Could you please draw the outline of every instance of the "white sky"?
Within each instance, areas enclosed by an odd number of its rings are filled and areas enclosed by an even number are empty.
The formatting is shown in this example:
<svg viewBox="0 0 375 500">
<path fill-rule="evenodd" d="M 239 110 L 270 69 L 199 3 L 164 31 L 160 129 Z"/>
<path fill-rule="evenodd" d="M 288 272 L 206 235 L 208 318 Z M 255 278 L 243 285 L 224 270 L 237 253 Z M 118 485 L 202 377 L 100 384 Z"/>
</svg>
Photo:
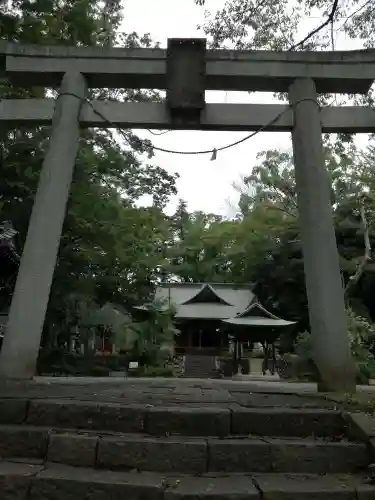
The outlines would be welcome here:
<svg viewBox="0 0 375 500">
<path fill-rule="evenodd" d="M 219 153 L 216 161 L 210 161 L 210 155 L 182 156 L 156 152 L 153 161 L 171 173 L 178 172 L 180 176 L 178 183 L 178 195 L 168 208 L 168 212 L 174 211 L 178 197 L 187 200 L 189 210 L 201 210 L 230 216 L 239 196 L 232 186 L 233 182 L 238 182 L 242 175 L 249 175 L 255 162 L 257 153 L 263 150 L 273 148 L 286 148 L 291 146 L 290 133 L 262 133 L 240 145 Z M 204 8 L 195 5 L 194 0 L 124 0 L 123 5 L 124 21 L 120 30 L 126 32 L 150 33 L 153 40 L 161 42 L 162 48 L 166 46 L 167 38 L 178 37 L 204 37 L 203 32 L 197 29 L 197 25 L 204 23 Z M 155 145 L 168 149 L 185 150 L 209 149 L 230 143 L 245 136 L 245 132 L 172 131 L 156 138 L 147 131 L 136 131 L 142 137 L 151 139 Z M 271 93 L 250 94 L 242 92 L 207 92 L 206 97 L 207 102 L 275 102 Z M 337 33 L 335 50 L 345 50 L 358 48 L 351 40 L 349 48 L 342 33 Z M 313 18 L 300 25 L 302 37 L 319 24 L 319 19 Z M 206 8 L 213 13 L 224 4 L 226 0 L 206 0 Z"/>
</svg>

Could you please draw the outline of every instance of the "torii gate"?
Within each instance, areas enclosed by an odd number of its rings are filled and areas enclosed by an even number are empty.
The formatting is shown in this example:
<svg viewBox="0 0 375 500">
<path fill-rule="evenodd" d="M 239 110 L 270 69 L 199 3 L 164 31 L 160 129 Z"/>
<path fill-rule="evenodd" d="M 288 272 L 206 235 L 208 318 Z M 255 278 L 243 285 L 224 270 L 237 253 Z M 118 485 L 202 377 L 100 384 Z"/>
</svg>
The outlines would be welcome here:
<svg viewBox="0 0 375 500">
<path fill-rule="evenodd" d="M 50 99 L 13 99 L 0 101 L 0 125 L 52 125 L 49 149 L 44 161 L 12 302 L 3 346 L 0 357 L 0 377 L 26 379 L 34 376 L 41 336 L 58 250 L 69 191 L 77 153 L 80 127 L 107 127 L 255 131 L 261 129 L 269 131 L 292 131 L 297 190 L 309 312 L 316 361 L 322 378 L 320 386 L 322 390 L 350 391 L 355 389 L 354 365 L 350 353 L 343 293 L 330 199 L 330 189 L 324 162 L 321 132 L 373 132 L 375 128 L 375 114 L 372 108 L 348 107 L 320 108 L 317 102 L 317 93 L 367 93 L 375 77 L 375 51 L 325 52 L 206 51 L 206 39 L 169 39 L 167 50 L 157 49 L 88 48 L 28 46 L 0 43 L 0 69 L 14 85 L 60 87 L 60 96 L 57 101 Z M 168 90 L 165 103 L 124 103 L 86 100 L 86 88 L 155 88 Z M 226 104 L 205 104 L 205 90 L 289 92 L 289 105 Z"/>
</svg>

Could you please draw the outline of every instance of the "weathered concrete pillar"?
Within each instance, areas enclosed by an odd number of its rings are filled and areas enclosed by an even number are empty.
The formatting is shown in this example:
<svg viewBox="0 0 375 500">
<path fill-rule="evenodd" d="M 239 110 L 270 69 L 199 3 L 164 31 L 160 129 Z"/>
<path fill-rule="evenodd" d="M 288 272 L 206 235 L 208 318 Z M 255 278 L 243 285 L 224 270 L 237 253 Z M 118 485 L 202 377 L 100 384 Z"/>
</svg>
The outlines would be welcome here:
<svg viewBox="0 0 375 500">
<path fill-rule="evenodd" d="M 298 79 L 289 88 L 289 99 L 294 111 L 294 126 L 292 134 L 297 192 L 307 294 L 314 355 L 315 361 L 321 375 L 320 390 L 339 391 L 355 391 L 355 370 L 349 347 L 343 289 L 340 274 L 339 259 L 335 235 L 331 203 L 329 178 L 326 170 L 322 144 L 320 114 L 314 80 L 309 79 Z"/>
<path fill-rule="evenodd" d="M 86 93 L 86 86 L 84 78 L 80 73 L 67 73 L 62 80 L 61 95 L 57 101 L 52 126 L 49 148 L 43 163 L 40 179 L 31 216 L 17 280 L 12 300 L 6 332 L 0 356 L 0 377 L 24 379 L 34 377 L 42 332 L 64 219 L 79 142 L 79 116 L 82 103 Z"/>
</svg>

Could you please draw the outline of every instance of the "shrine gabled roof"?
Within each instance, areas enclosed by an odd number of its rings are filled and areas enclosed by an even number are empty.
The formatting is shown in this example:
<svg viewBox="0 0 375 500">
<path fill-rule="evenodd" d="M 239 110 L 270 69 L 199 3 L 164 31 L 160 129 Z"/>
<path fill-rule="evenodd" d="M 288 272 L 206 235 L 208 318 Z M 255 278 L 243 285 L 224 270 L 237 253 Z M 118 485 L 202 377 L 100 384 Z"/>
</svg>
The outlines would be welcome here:
<svg viewBox="0 0 375 500">
<path fill-rule="evenodd" d="M 155 296 L 155 300 L 164 303 L 164 307 L 173 306 L 176 310 L 175 319 L 223 319 L 233 317 L 246 310 L 251 302 L 255 299 L 255 295 L 251 290 L 251 285 L 222 284 L 214 283 L 175 283 L 171 284 L 164 284 L 156 288 Z"/>
<path fill-rule="evenodd" d="M 236 317 L 228 318 L 223 320 L 224 322 L 232 325 L 245 326 L 262 326 L 273 327 L 286 326 L 290 325 L 295 324 L 295 322 L 287 321 L 280 318 L 275 315 L 269 311 L 258 302 L 253 302 L 243 312 L 236 315 Z"/>
<path fill-rule="evenodd" d="M 210 300 L 205 300 L 204 295 L 208 295 L 208 290 L 217 296 L 224 302 L 235 307 L 239 310 L 244 311 L 249 305 L 255 297 L 251 289 L 251 285 L 244 285 L 213 283 L 171 283 L 161 285 L 156 288 L 155 299 L 163 300 L 169 303 L 177 305 L 185 304 L 191 301 L 195 302 L 194 298 L 198 296 L 202 297 L 202 302 L 206 303 L 213 302 Z"/>
<path fill-rule="evenodd" d="M 225 294 L 221 293 L 220 294 L 220 290 L 216 290 L 211 284 L 207 283 L 202 286 L 197 293 L 190 298 L 186 301 L 180 305 L 188 305 L 201 303 L 208 304 L 208 303 L 213 304 L 219 304 L 227 306 L 233 306 L 234 304 L 229 302 L 224 298 Z"/>
<path fill-rule="evenodd" d="M 237 315 L 239 317 L 243 318 L 252 317 L 267 318 L 277 320 L 281 319 L 269 311 L 258 302 L 253 302 L 242 312 Z"/>
</svg>

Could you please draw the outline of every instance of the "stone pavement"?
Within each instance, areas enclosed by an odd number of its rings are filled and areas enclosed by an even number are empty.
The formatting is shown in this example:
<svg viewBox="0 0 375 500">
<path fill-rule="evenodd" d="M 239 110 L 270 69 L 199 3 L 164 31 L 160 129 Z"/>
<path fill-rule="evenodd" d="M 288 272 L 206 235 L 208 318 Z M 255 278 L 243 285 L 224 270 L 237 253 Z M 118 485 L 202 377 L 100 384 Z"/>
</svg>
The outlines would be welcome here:
<svg viewBox="0 0 375 500">
<path fill-rule="evenodd" d="M 129 379 L 122 377 L 35 377 L 34 383 L 55 384 L 79 384 L 77 385 L 86 384 L 130 384 L 136 386 L 143 386 L 148 384 L 169 387 L 175 385 L 179 387 L 184 386 L 190 386 L 194 387 L 198 384 L 202 387 L 207 388 L 237 390 L 242 392 L 251 391 L 261 392 L 302 393 L 317 393 L 317 384 L 309 382 L 289 382 L 273 376 L 264 376 L 259 373 L 259 376 L 253 375 L 242 375 L 231 378 L 218 379 L 158 378 L 137 378 Z M 375 393 L 375 385 L 357 385 L 357 391 L 367 393 Z"/>
<path fill-rule="evenodd" d="M 0 398 L 57 399 L 69 399 L 73 400 L 113 402 L 132 404 L 136 403 L 157 405 L 178 404 L 197 406 L 204 406 L 211 405 L 223 407 L 229 407 L 234 404 L 249 406 L 326 407 L 333 404 L 318 396 L 311 397 L 316 391 L 315 384 L 290 384 L 278 382 L 194 379 L 163 379 L 159 378 L 149 379 L 97 378 L 54 378 L 38 377 L 33 380 L 20 382 L 10 381 L 0 383 Z"/>
</svg>

